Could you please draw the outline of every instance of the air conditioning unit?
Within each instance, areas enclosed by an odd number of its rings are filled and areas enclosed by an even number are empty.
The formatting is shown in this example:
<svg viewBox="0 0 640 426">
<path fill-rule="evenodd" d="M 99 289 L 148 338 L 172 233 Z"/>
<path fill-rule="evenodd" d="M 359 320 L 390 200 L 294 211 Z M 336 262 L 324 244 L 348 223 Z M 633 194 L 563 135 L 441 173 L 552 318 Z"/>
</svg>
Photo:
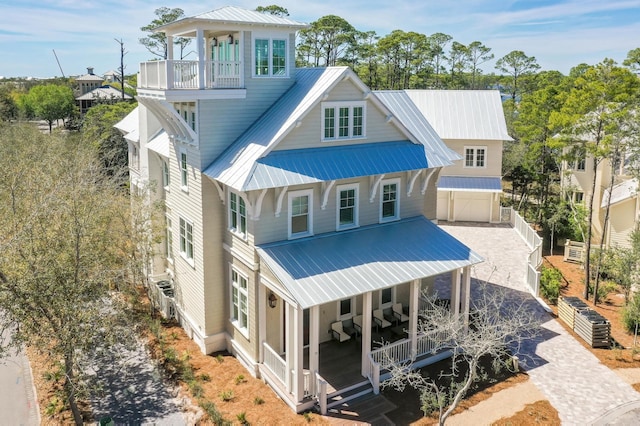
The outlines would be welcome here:
<svg viewBox="0 0 640 426">
<path fill-rule="evenodd" d="M 160 281 L 153 282 L 149 289 L 151 302 L 156 309 L 158 309 L 162 316 L 167 319 L 175 317 L 176 308 L 175 304 L 174 295 L 175 294 L 173 284 L 170 280 L 158 280 Z"/>
</svg>

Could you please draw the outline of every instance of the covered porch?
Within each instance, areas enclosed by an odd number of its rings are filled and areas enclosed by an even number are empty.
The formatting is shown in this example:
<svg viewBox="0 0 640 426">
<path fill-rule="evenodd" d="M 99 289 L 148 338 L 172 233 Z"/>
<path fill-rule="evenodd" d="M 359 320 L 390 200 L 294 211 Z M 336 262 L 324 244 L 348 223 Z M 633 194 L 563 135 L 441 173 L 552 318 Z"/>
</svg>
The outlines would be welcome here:
<svg viewBox="0 0 640 426">
<path fill-rule="evenodd" d="M 299 412 L 318 404 L 322 412 L 326 412 L 330 399 L 341 392 L 348 391 L 364 384 L 376 394 L 385 372 L 380 369 L 386 356 L 398 362 L 413 361 L 425 365 L 447 355 L 433 352 L 433 341 L 419 330 L 420 296 L 425 291 L 434 291 L 435 277 L 445 275 L 450 278 L 451 313 L 469 318 L 470 266 L 481 261 L 480 257 L 431 222 L 420 216 L 396 222 L 302 240 L 265 245 L 258 248 L 261 264 L 258 319 L 260 342 L 259 373 L 293 409 Z"/>
</svg>

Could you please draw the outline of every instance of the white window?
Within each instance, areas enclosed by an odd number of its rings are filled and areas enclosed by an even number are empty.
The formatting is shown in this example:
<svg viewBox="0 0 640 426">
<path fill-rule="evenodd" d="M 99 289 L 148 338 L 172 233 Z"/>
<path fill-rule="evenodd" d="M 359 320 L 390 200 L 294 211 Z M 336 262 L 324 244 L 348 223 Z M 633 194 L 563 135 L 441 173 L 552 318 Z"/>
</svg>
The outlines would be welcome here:
<svg viewBox="0 0 640 426">
<path fill-rule="evenodd" d="M 355 315 L 355 297 L 351 297 L 353 298 L 348 298 L 338 301 L 337 314 L 337 320 L 345 320 L 351 318 Z"/>
<path fill-rule="evenodd" d="M 400 218 L 399 210 L 400 206 L 399 204 L 400 190 L 400 179 L 383 180 L 380 185 L 380 222 L 396 220 Z"/>
<path fill-rule="evenodd" d="M 482 168 L 486 167 L 486 147 L 465 147 L 464 162 L 465 160 L 464 167 L 467 168 Z"/>
<path fill-rule="evenodd" d="M 365 102 L 326 102 L 322 104 L 322 140 L 351 139 L 365 137 Z"/>
<path fill-rule="evenodd" d="M 337 198 L 336 203 L 337 207 L 336 222 L 336 229 L 339 230 L 353 228 L 358 226 L 358 184 L 351 184 L 349 185 L 342 185 L 337 187 L 336 194 Z"/>
<path fill-rule="evenodd" d="M 312 218 L 313 206 L 313 190 L 304 190 L 302 191 L 295 191 L 288 194 L 288 223 L 289 239 L 298 238 L 313 235 L 313 222 Z"/>
<path fill-rule="evenodd" d="M 249 318 L 248 313 L 248 292 L 247 277 L 243 275 L 231 266 L 231 320 L 235 327 L 236 327 L 246 335 L 248 335 L 248 322 Z"/>
<path fill-rule="evenodd" d="M 584 193 L 582 192 L 574 192 L 573 196 L 573 200 L 575 204 L 583 204 L 584 200 Z"/>
<path fill-rule="evenodd" d="M 193 257 L 194 253 L 193 248 L 193 224 L 181 217 L 179 220 L 180 226 L 180 255 L 189 261 L 193 261 Z"/>
<path fill-rule="evenodd" d="M 162 160 L 162 167 L 163 187 L 167 190 L 170 186 L 170 171 L 168 162 L 166 160 Z"/>
<path fill-rule="evenodd" d="M 254 39 L 254 76 L 259 77 L 283 77 L 287 75 L 287 40 L 267 37 Z"/>
<path fill-rule="evenodd" d="M 192 130 L 196 130 L 196 102 L 179 102 L 172 104 L 178 113 Z"/>
<path fill-rule="evenodd" d="M 587 158 L 583 157 L 575 161 L 575 170 L 578 171 L 585 171 L 586 167 L 586 159 Z"/>
<path fill-rule="evenodd" d="M 181 184 L 182 188 L 184 191 L 188 191 L 188 170 L 187 155 L 185 152 L 181 152 L 180 155 L 180 162 L 181 180 Z"/>
<path fill-rule="evenodd" d="M 173 259 L 173 252 L 172 250 L 173 246 L 173 242 L 172 223 L 171 218 L 167 216 L 166 219 L 166 230 L 165 251 L 167 260 L 172 261 Z"/>
<path fill-rule="evenodd" d="M 229 227 L 231 231 L 239 235 L 245 239 L 247 230 L 246 207 L 244 199 L 239 195 L 233 192 L 230 192 L 229 197 Z"/>
<path fill-rule="evenodd" d="M 131 144 L 131 154 L 130 165 L 133 169 L 138 170 L 139 170 L 139 150 L 136 144 Z"/>
</svg>

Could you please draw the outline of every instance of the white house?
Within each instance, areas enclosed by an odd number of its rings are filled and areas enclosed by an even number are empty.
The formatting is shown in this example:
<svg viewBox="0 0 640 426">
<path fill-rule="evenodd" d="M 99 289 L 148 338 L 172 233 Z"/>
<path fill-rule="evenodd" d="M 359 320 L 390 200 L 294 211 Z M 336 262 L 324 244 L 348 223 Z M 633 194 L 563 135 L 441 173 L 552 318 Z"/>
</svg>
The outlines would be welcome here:
<svg viewBox="0 0 640 426">
<path fill-rule="evenodd" d="M 405 92 L 373 92 L 347 67 L 295 69 L 295 35 L 307 25 L 293 20 L 234 7 L 225 7 L 161 26 L 170 47 L 174 37 L 193 37 L 198 57 L 193 61 L 174 60 L 171 49 L 167 60 L 142 63 L 138 80 L 138 109 L 118 125 L 129 143 L 131 181 L 134 192 L 157 187 L 148 197 L 163 200 L 166 206 L 166 238 L 150 268 L 153 279 L 172 282 L 173 295 L 162 303 L 170 303 L 179 322 L 205 353 L 229 349 L 255 375 L 263 378 L 297 412 L 318 404 L 324 411 L 332 397 L 348 389 L 377 390 L 381 374 L 380 361 L 385 351 L 398 360 L 431 355 L 427 336 L 416 333 L 421 290 L 431 290 L 437 275 L 451 276 L 452 312 L 469 319 L 470 266 L 483 259 L 435 225 L 438 174 L 461 157 L 447 147 Z M 397 341 L 388 348 L 378 348 L 376 344 L 383 334 Z"/>
<path fill-rule="evenodd" d="M 454 162 L 454 166 L 444 168 L 440 174 L 438 184 L 438 206 L 437 219 L 447 221 L 500 222 L 500 206 L 503 142 L 513 140 L 508 134 L 500 94 L 498 90 L 407 90 L 406 92 L 450 149 L 459 154 L 462 159 Z"/>
</svg>

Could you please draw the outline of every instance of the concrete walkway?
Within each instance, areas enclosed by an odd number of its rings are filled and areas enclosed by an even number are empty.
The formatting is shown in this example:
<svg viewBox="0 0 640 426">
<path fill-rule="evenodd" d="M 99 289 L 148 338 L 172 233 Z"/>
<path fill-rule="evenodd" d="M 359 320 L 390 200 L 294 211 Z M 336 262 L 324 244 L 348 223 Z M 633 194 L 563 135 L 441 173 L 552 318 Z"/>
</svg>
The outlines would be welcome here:
<svg viewBox="0 0 640 426">
<path fill-rule="evenodd" d="M 532 313 L 541 319 L 543 329 L 539 337 L 520 348 L 523 355 L 522 361 L 531 381 L 556 409 L 563 424 L 571 425 L 600 424 L 615 424 L 617 419 L 628 418 L 638 406 L 636 402 L 640 403 L 640 394 L 614 372 L 599 362 L 597 358 L 577 341 L 537 303 L 530 303 Z M 516 290 L 522 296 L 535 300 L 526 290 L 525 280 L 527 247 L 515 231 L 509 227 L 465 224 L 445 224 L 441 227 L 487 259 L 486 264 L 478 266 L 475 271 L 475 278 Z"/>
</svg>

